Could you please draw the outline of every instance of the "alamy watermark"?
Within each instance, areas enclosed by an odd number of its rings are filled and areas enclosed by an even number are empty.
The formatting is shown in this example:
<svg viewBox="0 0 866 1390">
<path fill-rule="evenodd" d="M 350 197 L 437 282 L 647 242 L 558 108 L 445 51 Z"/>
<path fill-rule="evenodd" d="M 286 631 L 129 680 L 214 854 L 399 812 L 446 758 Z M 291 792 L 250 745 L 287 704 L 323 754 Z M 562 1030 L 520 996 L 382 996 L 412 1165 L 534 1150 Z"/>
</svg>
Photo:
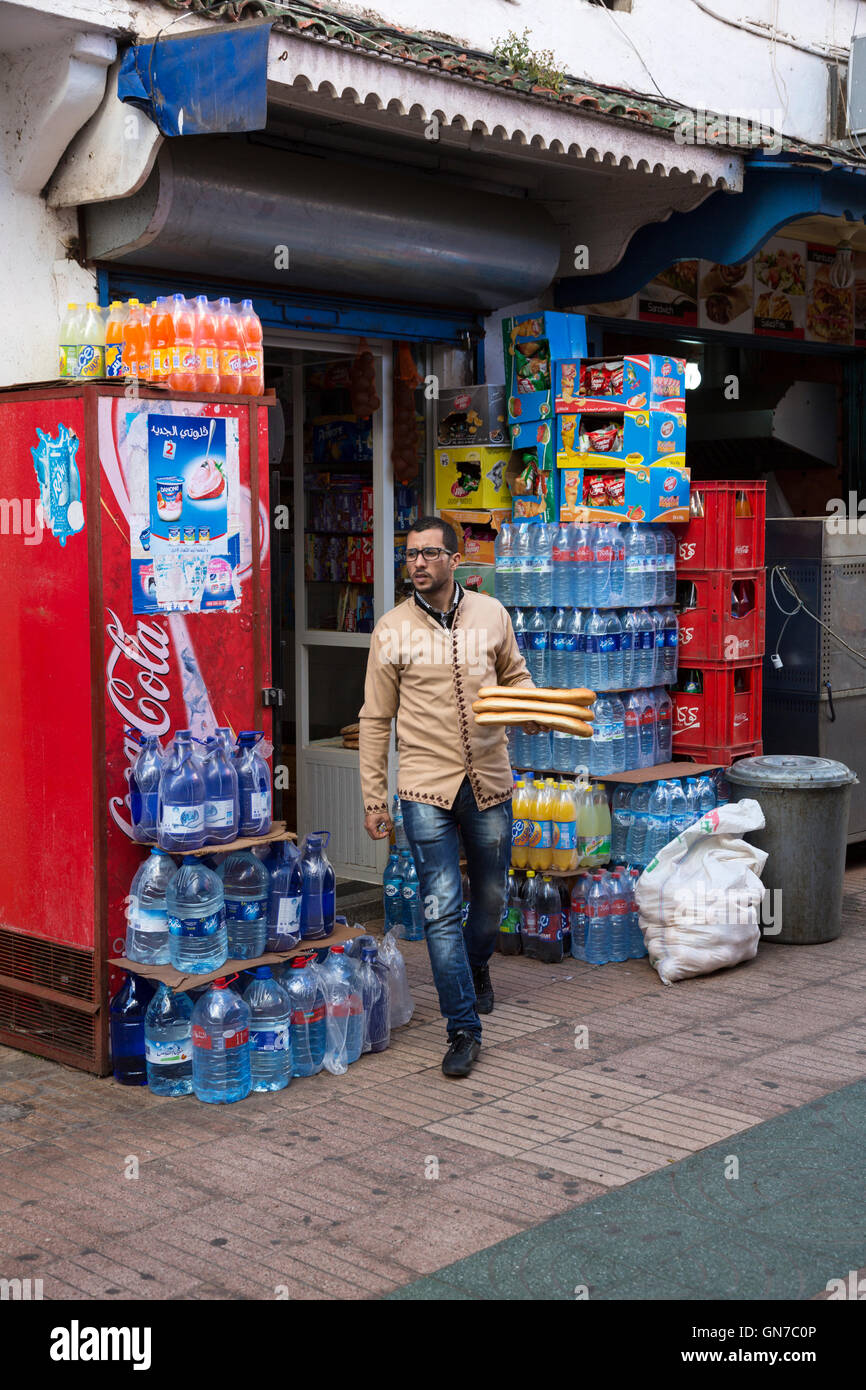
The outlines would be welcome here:
<svg viewBox="0 0 866 1390">
<path fill-rule="evenodd" d="M 0 535 L 5 536 L 11 535 L 23 536 L 25 545 L 37 545 L 42 543 L 44 528 L 42 509 L 38 499 L 28 498 L 0 498 Z"/>
<path fill-rule="evenodd" d="M 408 665 L 451 665 L 453 660 L 472 674 L 483 676 L 488 669 L 488 632 L 484 629 L 459 630 L 448 632 L 442 629 L 431 630 L 414 628 L 405 620 L 398 629 L 383 629 L 377 635 L 377 659 L 384 664 L 404 667 Z"/>
</svg>

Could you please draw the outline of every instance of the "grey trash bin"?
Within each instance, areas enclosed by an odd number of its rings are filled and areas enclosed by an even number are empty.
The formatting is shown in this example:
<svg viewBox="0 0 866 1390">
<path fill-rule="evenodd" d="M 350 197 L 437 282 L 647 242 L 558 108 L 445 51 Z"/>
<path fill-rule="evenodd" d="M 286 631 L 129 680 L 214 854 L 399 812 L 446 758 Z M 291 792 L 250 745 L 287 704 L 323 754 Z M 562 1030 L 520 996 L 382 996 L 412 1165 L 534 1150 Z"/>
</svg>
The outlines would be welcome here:
<svg viewBox="0 0 866 1390">
<path fill-rule="evenodd" d="M 842 763 L 819 757 L 792 755 L 768 755 L 741 759 L 726 771 L 733 801 L 752 797 L 760 803 L 766 822 L 765 830 L 748 833 L 748 840 L 769 853 L 762 880 L 771 897 L 763 921 L 763 939 L 786 944 L 816 944 L 834 939 L 841 934 L 842 899 L 849 810 L 855 774 Z"/>
</svg>

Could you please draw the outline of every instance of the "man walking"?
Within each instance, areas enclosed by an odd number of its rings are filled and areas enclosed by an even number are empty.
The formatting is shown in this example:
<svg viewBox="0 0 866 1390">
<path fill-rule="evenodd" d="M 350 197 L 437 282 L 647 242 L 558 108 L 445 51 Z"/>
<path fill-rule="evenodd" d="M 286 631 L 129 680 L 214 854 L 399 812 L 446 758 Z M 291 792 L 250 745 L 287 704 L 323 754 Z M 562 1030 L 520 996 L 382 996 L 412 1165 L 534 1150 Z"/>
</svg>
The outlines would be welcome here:
<svg viewBox="0 0 866 1390">
<path fill-rule="evenodd" d="M 511 852 L 512 779 L 504 727 L 476 725 L 471 708 L 481 686 L 534 685 L 518 648 L 508 613 L 495 598 L 463 590 L 453 575 L 459 561 L 457 537 L 452 527 L 438 517 L 421 517 L 407 536 L 406 558 L 414 594 L 381 618 L 372 635 L 360 721 L 360 769 L 367 832 L 374 840 L 386 837 L 392 829 L 387 790 L 387 760 L 392 720 L 396 717 L 399 760 L 399 789 L 405 829 L 418 872 L 425 911 L 425 931 L 434 980 L 450 1043 L 441 1068 L 446 1076 L 467 1077 L 480 1052 L 481 1014 L 491 1013 L 494 1001 L 488 966 L 504 906 Z M 462 898 L 458 831 L 464 846 L 472 897 L 464 935 L 461 929 Z"/>
</svg>

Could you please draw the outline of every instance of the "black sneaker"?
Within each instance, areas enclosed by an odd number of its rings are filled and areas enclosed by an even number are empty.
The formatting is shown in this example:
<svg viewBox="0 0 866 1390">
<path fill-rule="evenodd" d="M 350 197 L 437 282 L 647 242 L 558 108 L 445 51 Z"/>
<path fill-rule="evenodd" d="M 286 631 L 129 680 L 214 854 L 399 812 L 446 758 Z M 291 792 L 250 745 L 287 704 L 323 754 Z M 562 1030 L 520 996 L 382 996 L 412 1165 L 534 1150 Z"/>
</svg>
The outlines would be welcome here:
<svg viewBox="0 0 866 1390">
<path fill-rule="evenodd" d="M 494 1003 L 494 994 L 489 971 L 489 966 L 486 962 L 483 966 L 473 968 L 473 981 L 476 997 L 476 1009 L 479 1014 L 489 1014 L 493 1011 Z"/>
<path fill-rule="evenodd" d="M 467 1077 L 480 1053 L 481 1047 L 480 1039 L 465 1031 L 460 1031 L 451 1039 L 448 1050 L 443 1060 L 442 1069 L 444 1075 L 451 1077 Z"/>
</svg>

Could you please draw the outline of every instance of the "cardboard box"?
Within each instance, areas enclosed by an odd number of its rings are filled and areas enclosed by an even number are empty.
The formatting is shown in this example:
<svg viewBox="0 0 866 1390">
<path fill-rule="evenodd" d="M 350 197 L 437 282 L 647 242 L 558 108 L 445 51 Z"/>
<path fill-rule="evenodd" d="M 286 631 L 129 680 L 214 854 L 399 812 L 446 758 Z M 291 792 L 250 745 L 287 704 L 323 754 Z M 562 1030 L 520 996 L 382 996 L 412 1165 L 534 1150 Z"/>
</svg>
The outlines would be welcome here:
<svg viewBox="0 0 866 1390">
<path fill-rule="evenodd" d="M 546 520 L 554 521 L 558 520 L 559 492 L 559 471 L 553 466 L 539 470 L 533 461 L 527 465 L 527 451 L 519 450 L 512 453 L 506 472 L 506 478 L 512 498 L 512 516 L 516 519 L 541 516 Z M 528 465 L 532 470 L 531 479 L 527 482 L 526 474 Z"/>
<path fill-rule="evenodd" d="M 690 474 L 685 462 L 686 414 L 657 411 L 612 411 L 604 415 L 560 415 L 557 419 L 557 464 L 562 473 L 560 485 L 560 520 L 638 520 L 650 522 L 678 523 L 688 519 Z M 618 448 L 602 451 L 590 447 L 582 451 L 579 446 L 581 433 L 608 433 L 613 427 L 623 433 Z M 613 475 L 620 481 L 620 501 L 599 499 L 600 484 L 591 480 Z"/>
<path fill-rule="evenodd" d="M 494 508 L 510 506 L 511 496 L 505 481 L 505 469 L 511 454 L 509 447 L 478 446 L 435 450 L 435 503 L 438 510 L 459 508 L 463 509 Z"/>
<path fill-rule="evenodd" d="M 686 430 L 686 414 L 657 411 L 619 411 L 614 408 L 601 415 L 592 413 L 560 415 L 556 420 L 557 442 L 557 464 L 559 468 L 603 467 L 615 464 L 652 464 L 663 461 L 680 468 L 685 466 Z M 621 433 L 621 442 L 614 448 L 603 448 L 593 442 L 592 435 L 602 436 L 614 429 Z M 587 436 L 585 449 L 580 446 L 581 435 Z"/>
<path fill-rule="evenodd" d="M 495 598 L 495 567 L 491 564 L 478 564 L 476 565 L 459 565 L 455 571 L 455 576 L 465 590 L 471 592 L 482 592 Z"/>
<path fill-rule="evenodd" d="M 538 470 L 553 469 L 556 465 L 555 457 L 556 451 L 556 423 L 553 419 L 545 421 L 524 422 L 510 425 L 510 432 L 512 451 L 519 451 L 524 453 L 533 452 Z"/>
<path fill-rule="evenodd" d="M 658 410 L 676 413 L 685 411 L 685 360 L 661 355 L 642 354 L 613 358 L 587 358 L 556 361 L 554 375 L 555 413 L 605 412 L 611 409 Z"/>
<path fill-rule="evenodd" d="M 494 547 L 496 534 L 503 523 L 511 518 L 511 508 L 457 512 L 442 510 L 440 515 L 453 526 L 457 534 L 460 551 L 467 563 L 476 566 L 494 565 L 495 561 Z"/>
<path fill-rule="evenodd" d="M 581 315 L 543 311 L 536 314 L 504 319 L 502 324 L 508 417 L 510 423 L 549 419 L 553 413 L 554 399 L 553 386 L 555 362 L 561 358 L 578 358 L 587 356 L 585 318 Z"/>
<path fill-rule="evenodd" d="M 558 470 L 560 485 L 559 519 L 563 522 L 582 521 L 620 521 L 633 520 L 667 524 L 676 524 L 688 519 L 690 475 L 688 468 L 656 464 L 650 466 L 614 463 L 599 467 Z M 623 499 L 621 503 L 608 500 L 603 503 L 587 500 L 590 477 L 611 474 L 621 475 Z"/>
<path fill-rule="evenodd" d="M 439 446 L 446 446 L 482 444 L 503 445 L 507 440 L 507 423 L 504 385 L 478 385 L 440 391 L 437 403 L 437 438 Z"/>
</svg>

